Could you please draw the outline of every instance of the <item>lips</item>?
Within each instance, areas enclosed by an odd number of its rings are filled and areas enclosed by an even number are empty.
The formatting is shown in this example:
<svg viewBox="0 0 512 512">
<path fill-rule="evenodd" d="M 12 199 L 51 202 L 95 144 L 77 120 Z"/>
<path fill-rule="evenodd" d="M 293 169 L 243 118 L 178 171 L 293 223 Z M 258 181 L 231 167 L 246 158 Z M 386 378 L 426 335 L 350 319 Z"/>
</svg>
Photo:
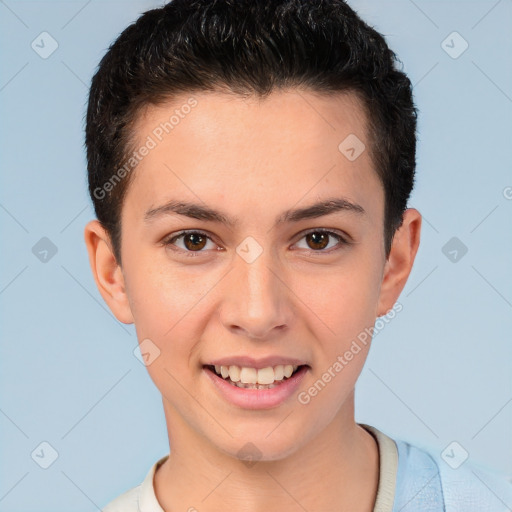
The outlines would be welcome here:
<svg viewBox="0 0 512 512">
<path fill-rule="evenodd" d="M 231 381 L 229 374 L 225 379 L 215 371 L 215 365 L 203 365 L 203 372 L 209 382 L 213 383 L 213 389 L 226 401 L 232 405 L 239 408 L 256 410 L 276 408 L 291 400 L 303 379 L 308 373 L 310 369 L 309 365 L 305 364 L 297 365 L 297 369 L 293 371 L 293 364 L 291 377 L 284 377 L 279 381 L 275 380 L 270 384 L 249 383 L 235 382 Z M 276 367 L 269 367 L 257 368 L 245 367 L 258 372 L 264 370 L 263 377 L 265 377 L 265 373 L 272 370 L 275 378 Z M 243 375 L 242 371 L 244 367 L 241 367 L 239 372 Z M 229 365 L 229 369 L 238 365 Z"/>
</svg>

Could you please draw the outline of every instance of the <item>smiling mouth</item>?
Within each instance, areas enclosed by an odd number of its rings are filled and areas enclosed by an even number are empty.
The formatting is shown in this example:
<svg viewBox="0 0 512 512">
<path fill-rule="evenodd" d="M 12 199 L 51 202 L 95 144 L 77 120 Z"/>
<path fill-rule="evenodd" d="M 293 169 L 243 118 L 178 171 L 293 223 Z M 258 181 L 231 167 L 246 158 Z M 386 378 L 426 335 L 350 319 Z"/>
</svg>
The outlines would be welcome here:
<svg viewBox="0 0 512 512">
<path fill-rule="evenodd" d="M 280 385 L 308 365 L 301 365 L 297 366 L 291 365 L 279 365 L 258 369 L 246 367 L 241 367 L 233 365 L 229 366 L 223 366 L 205 365 L 204 368 L 210 371 L 230 384 L 237 387 L 247 389 L 271 389 Z"/>
</svg>

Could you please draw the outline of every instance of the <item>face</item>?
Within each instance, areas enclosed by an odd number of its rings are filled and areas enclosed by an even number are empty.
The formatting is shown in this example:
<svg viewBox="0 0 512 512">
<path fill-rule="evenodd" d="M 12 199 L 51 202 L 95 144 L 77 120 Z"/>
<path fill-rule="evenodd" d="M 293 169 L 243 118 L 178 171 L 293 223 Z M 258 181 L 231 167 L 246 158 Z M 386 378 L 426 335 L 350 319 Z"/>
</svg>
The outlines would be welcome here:
<svg viewBox="0 0 512 512">
<path fill-rule="evenodd" d="M 263 459 L 279 459 L 292 453 L 320 434 L 334 420 L 353 421 L 353 391 L 370 346 L 359 342 L 359 351 L 346 358 L 359 334 L 374 325 L 375 319 L 393 306 L 396 294 L 383 295 L 382 285 L 386 267 L 383 234 L 384 192 L 369 155 L 364 113 L 361 103 L 351 93 L 328 97 L 292 90 L 273 93 L 265 100 L 245 99 L 220 93 L 197 93 L 193 102 L 185 95 L 166 105 L 147 107 L 134 128 L 140 147 L 152 139 L 151 148 L 138 164 L 125 198 L 122 213 L 122 278 L 127 307 L 112 307 L 121 321 L 134 321 L 142 352 L 148 352 L 148 372 L 161 393 L 170 432 L 202 440 L 223 452 L 236 456 L 247 442 L 257 447 Z M 241 388 L 222 377 L 222 372 L 235 382 L 242 374 L 245 381 L 262 383 L 262 389 Z M 165 124 L 178 109 L 171 129 Z"/>
</svg>

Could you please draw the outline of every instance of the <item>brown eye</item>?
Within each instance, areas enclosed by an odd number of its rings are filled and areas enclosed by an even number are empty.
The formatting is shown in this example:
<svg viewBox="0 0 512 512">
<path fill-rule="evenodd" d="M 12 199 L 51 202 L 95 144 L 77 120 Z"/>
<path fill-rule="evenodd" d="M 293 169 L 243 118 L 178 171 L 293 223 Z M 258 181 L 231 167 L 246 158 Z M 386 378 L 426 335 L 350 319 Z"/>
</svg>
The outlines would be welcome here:
<svg viewBox="0 0 512 512">
<path fill-rule="evenodd" d="M 330 235 L 326 233 L 322 232 L 313 232 L 306 235 L 306 239 L 308 242 L 309 247 L 315 250 L 321 250 L 325 248 L 328 244 Z"/>
<path fill-rule="evenodd" d="M 183 253 L 188 256 L 199 256 L 203 253 L 205 253 L 207 248 L 215 247 L 215 245 L 209 236 L 205 233 L 198 231 L 184 231 L 163 241 L 163 245 L 173 250 Z M 210 247 L 206 247 L 210 243 Z"/>
<path fill-rule="evenodd" d="M 305 249 L 311 253 L 317 252 L 323 254 L 323 253 L 327 254 L 342 248 L 344 245 L 348 245 L 349 243 L 343 236 L 332 231 L 321 229 L 314 229 L 304 234 L 298 246 L 300 249 Z M 305 244 L 300 248 L 300 243 Z"/>
<path fill-rule="evenodd" d="M 183 242 L 186 248 L 192 251 L 200 250 L 205 247 L 207 238 L 201 234 L 193 232 L 195 233 L 189 233 L 184 235 Z"/>
</svg>

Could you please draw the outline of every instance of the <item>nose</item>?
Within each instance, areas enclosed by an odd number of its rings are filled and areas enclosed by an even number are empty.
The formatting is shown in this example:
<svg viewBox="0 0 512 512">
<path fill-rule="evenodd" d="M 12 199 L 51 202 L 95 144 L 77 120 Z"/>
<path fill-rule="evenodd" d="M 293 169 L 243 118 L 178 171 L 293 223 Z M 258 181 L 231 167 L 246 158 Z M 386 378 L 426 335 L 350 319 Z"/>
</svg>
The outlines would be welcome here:
<svg viewBox="0 0 512 512">
<path fill-rule="evenodd" d="M 289 300 L 290 291 L 281 275 L 276 264 L 272 260 L 271 251 L 263 251 L 256 260 L 249 263 L 237 255 L 233 264 L 235 267 L 224 284 L 225 288 L 223 295 L 224 298 L 220 308 L 220 315 L 221 321 L 225 328 L 243 337 L 262 340 L 269 339 L 289 326 L 291 317 L 291 310 Z"/>
</svg>

